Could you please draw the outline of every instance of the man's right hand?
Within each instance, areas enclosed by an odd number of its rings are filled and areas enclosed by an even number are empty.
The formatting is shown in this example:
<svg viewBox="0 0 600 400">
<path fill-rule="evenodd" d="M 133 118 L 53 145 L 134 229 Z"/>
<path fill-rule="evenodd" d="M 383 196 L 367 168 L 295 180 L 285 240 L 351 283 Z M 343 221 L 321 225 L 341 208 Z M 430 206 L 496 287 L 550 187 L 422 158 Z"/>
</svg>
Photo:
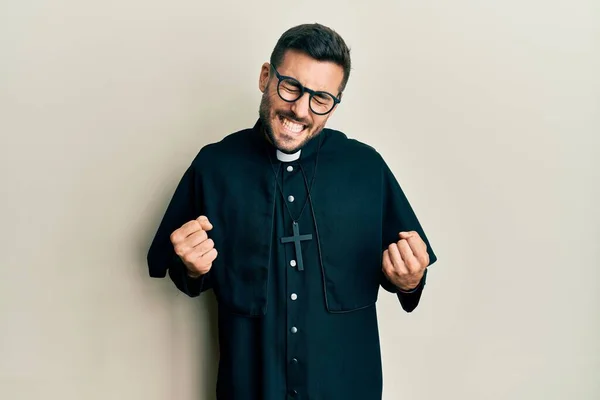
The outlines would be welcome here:
<svg viewBox="0 0 600 400">
<path fill-rule="evenodd" d="M 206 216 L 201 216 L 195 220 L 189 221 L 173 232 L 170 236 L 171 243 L 173 244 L 175 252 L 180 258 L 188 269 L 188 275 L 192 277 L 198 277 L 207 273 L 212 268 L 212 262 L 217 258 L 217 251 L 214 247 L 214 241 L 208 237 L 207 232 L 214 228 Z"/>
</svg>

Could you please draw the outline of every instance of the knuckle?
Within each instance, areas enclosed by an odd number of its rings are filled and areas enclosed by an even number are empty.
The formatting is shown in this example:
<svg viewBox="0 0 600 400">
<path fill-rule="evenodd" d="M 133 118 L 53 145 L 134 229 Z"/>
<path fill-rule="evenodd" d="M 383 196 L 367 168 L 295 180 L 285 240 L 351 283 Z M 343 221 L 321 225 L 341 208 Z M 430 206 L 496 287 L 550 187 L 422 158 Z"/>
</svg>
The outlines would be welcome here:
<svg viewBox="0 0 600 400">
<path fill-rule="evenodd" d="M 175 245 L 174 247 L 174 251 L 178 256 L 182 257 L 184 255 L 183 250 L 181 245 Z"/>
<path fill-rule="evenodd" d="M 410 264 L 410 268 L 415 271 L 420 269 L 420 261 L 415 258 L 416 259 L 411 260 L 409 264 Z"/>
<path fill-rule="evenodd" d="M 187 263 L 194 265 L 194 260 L 191 254 L 193 253 L 187 253 L 182 256 L 182 259 Z"/>
<path fill-rule="evenodd" d="M 430 260 L 429 254 L 428 253 L 424 253 L 426 254 L 423 257 L 423 261 L 425 266 L 427 266 L 429 264 Z"/>
<path fill-rule="evenodd" d="M 397 276 L 397 270 L 393 265 L 389 265 L 387 269 L 387 272 L 389 276 Z"/>
<path fill-rule="evenodd" d="M 390 268 L 389 262 L 386 260 L 385 259 L 382 263 L 382 270 L 387 273 Z"/>
<path fill-rule="evenodd" d="M 202 272 L 204 273 L 208 272 L 212 267 L 212 262 L 207 264 L 203 267 Z"/>
</svg>

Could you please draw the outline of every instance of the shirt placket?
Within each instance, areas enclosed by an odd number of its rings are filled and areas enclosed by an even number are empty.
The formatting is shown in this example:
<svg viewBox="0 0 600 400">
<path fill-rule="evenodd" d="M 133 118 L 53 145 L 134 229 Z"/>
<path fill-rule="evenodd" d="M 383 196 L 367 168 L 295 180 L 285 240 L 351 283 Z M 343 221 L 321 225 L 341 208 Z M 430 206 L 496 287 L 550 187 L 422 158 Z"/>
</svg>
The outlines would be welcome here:
<svg viewBox="0 0 600 400">
<path fill-rule="evenodd" d="M 287 397 L 295 400 L 303 397 L 301 393 L 304 386 L 304 363 L 303 354 L 305 354 L 303 335 L 304 326 L 302 326 L 302 294 L 303 272 L 298 270 L 298 264 L 297 255 L 293 244 L 286 244 L 284 249 L 286 278 L 286 297 L 285 301 L 287 314 L 286 323 L 286 363 Z M 292 162 L 284 165 L 283 187 L 284 199 L 294 218 L 298 218 L 302 208 L 303 202 L 307 199 L 302 176 L 298 174 L 298 165 Z M 293 221 L 286 210 L 284 218 L 286 229 L 290 229 Z"/>
</svg>

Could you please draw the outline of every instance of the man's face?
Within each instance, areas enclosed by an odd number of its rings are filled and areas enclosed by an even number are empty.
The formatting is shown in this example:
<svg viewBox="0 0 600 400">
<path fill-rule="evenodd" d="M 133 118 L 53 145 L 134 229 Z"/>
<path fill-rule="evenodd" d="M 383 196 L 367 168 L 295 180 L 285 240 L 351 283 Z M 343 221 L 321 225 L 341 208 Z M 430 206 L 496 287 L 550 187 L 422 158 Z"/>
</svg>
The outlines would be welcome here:
<svg viewBox="0 0 600 400">
<path fill-rule="evenodd" d="M 291 154 L 303 147 L 309 140 L 319 134 L 336 108 L 326 115 L 319 115 L 312 112 L 309 106 L 309 93 L 305 94 L 292 104 L 281 99 L 277 92 L 278 80 L 269 63 L 265 63 L 262 67 L 259 82 L 259 88 L 263 93 L 259 113 L 267 135 L 276 148 L 285 153 Z M 276 67 L 278 72 L 282 75 L 292 77 L 299 81 L 303 86 L 316 91 L 325 91 L 337 96 L 344 76 L 343 68 L 335 63 L 318 61 L 303 53 L 291 50 L 286 52 L 282 64 Z"/>
</svg>

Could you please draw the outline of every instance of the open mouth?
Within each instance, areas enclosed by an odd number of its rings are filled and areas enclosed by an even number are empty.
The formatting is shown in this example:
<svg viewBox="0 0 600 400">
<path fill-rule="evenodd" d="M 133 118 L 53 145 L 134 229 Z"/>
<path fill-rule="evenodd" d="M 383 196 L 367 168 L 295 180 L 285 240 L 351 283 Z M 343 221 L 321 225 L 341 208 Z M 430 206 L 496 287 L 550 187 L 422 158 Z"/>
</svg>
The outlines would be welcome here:
<svg viewBox="0 0 600 400">
<path fill-rule="evenodd" d="M 279 114 L 278 119 L 285 133 L 289 134 L 290 135 L 298 135 L 303 132 L 306 127 L 306 125 L 299 124 L 280 115 Z"/>
</svg>

